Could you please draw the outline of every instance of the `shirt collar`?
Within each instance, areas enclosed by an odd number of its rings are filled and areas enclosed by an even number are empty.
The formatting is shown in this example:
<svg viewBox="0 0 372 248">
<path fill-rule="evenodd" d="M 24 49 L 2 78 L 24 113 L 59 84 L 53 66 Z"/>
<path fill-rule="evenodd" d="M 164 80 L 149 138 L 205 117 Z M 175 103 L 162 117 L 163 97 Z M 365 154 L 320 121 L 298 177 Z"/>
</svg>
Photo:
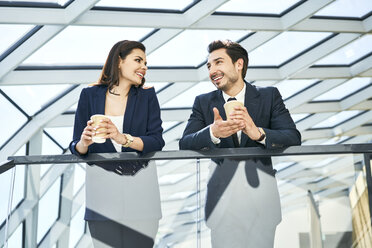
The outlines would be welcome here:
<svg viewBox="0 0 372 248">
<path fill-rule="evenodd" d="M 245 95 L 246 89 L 246 85 L 244 82 L 244 85 L 241 91 L 235 96 L 230 96 L 224 92 L 222 90 L 223 97 L 225 101 L 226 103 L 227 101 L 230 97 L 234 97 L 239 101 L 243 103 L 245 102 Z"/>
</svg>

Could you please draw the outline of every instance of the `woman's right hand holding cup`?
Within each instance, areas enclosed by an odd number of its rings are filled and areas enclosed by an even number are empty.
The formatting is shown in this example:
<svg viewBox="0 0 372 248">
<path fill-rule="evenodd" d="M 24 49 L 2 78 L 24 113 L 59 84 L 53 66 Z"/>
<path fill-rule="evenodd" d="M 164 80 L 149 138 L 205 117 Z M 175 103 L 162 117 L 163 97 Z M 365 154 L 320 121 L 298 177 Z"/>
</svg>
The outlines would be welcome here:
<svg viewBox="0 0 372 248">
<path fill-rule="evenodd" d="M 87 125 L 84 129 L 81 136 L 80 140 L 76 145 L 76 150 L 81 154 L 86 154 L 88 150 L 89 144 L 90 146 L 93 142 L 92 138 L 94 134 L 93 122 L 94 121 L 91 120 L 87 121 Z"/>
</svg>

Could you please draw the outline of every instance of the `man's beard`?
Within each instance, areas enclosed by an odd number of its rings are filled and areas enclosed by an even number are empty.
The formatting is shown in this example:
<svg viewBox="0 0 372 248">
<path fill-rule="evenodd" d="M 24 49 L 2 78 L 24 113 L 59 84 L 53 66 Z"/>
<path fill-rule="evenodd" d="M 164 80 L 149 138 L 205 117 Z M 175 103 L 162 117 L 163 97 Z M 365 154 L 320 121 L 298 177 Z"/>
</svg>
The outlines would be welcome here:
<svg viewBox="0 0 372 248">
<path fill-rule="evenodd" d="M 239 79 L 237 75 L 229 76 L 228 76 L 225 74 L 224 76 L 227 81 L 226 84 L 218 86 L 216 84 L 216 87 L 220 90 L 224 91 L 225 92 L 229 90 L 237 83 L 238 79 Z"/>
</svg>

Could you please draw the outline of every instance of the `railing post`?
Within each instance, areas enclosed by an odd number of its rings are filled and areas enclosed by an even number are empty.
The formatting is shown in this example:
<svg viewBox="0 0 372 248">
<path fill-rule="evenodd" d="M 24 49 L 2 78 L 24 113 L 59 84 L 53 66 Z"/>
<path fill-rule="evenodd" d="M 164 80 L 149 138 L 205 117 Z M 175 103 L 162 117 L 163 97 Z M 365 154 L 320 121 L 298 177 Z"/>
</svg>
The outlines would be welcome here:
<svg viewBox="0 0 372 248">
<path fill-rule="evenodd" d="M 371 219 L 371 223 L 372 223 L 372 180 L 371 165 L 370 160 L 371 162 L 372 154 L 370 153 L 364 153 L 364 164 L 366 171 L 366 181 L 367 185 L 368 195 L 369 211 Z M 371 228 L 372 228 L 372 224 L 371 224 Z"/>
<path fill-rule="evenodd" d="M 4 248 L 7 248 L 8 246 L 8 232 L 9 220 L 11 212 L 13 196 L 14 188 L 15 177 L 16 167 L 14 167 L 13 169 L 12 167 L 11 178 L 9 193 L 8 205 L 7 214 L 5 225 L 4 245 Z"/>
<path fill-rule="evenodd" d="M 200 158 L 197 158 L 196 161 L 196 182 L 197 186 L 196 190 L 197 204 L 197 215 L 196 219 L 197 229 L 197 248 L 200 248 L 201 246 L 201 202 L 200 183 Z"/>
</svg>

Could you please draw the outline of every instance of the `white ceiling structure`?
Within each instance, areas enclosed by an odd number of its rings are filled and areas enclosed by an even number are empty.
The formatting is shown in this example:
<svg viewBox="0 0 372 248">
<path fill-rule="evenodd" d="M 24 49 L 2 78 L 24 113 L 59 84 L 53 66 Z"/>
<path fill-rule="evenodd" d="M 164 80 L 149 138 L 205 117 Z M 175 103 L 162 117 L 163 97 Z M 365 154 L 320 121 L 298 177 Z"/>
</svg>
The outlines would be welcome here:
<svg viewBox="0 0 372 248">
<path fill-rule="evenodd" d="M 147 48 L 149 70 L 146 76 L 147 84 L 155 87 L 161 107 L 166 146 L 163 150 L 175 150 L 187 122 L 195 96 L 215 89 L 209 81 L 206 65 L 207 45 L 214 39 L 230 39 L 238 42 L 247 49 L 250 59 L 246 80 L 257 86 L 277 86 L 302 135 L 303 145 L 316 145 L 360 143 L 372 142 L 372 0 L 275 0 L 265 1 L 243 0 L 199 0 L 161 1 L 139 0 L 114 1 L 106 0 L 24 1 L 0 1 L 0 114 L 9 121 L 0 123 L 0 162 L 14 154 L 32 154 L 25 145 L 39 135 L 43 136 L 43 144 L 39 154 L 53 154 L 65 152 L 71 137 L 75 109 L 81 89 L 97 80 L 109 50 L 116 41 L 127 39 L 141 40 Z M 335 157 L 299 158 L 275 158 L 283 206 L 288 211 L 294 207 L 293 201 L 306 197 L 306 189 L 312 189 L 319 198 L 342 194 L 353 183 L 354 169 L 348 157 Z M 195 193 L 194 174 L 194 161 L 163 161 L 158 167 L 162 194 L 168 217 L 162 225 L 161 233 L 165 238 L 158 242 L 164 245 L 180 242 L 193 233 L 195 226 L 184 225 L 195 213 L 195 200 L 191 196 Z M 44 245 L 48 246 L 60 238 L 63 228 L 61 224 L 48 233 L 49 239 L 43 238 Z M 45 192 L 64 171 L 44 172 L 51 178 L 48 184 L 43 177 Z M 77 193 L 73 198 L 79 202 L 83 194 Z M 205 183 L 207 173 L 204 165 L 202 178 Z M 84 246 L 84 238 L 78 238 L 79 245 Z M 12 232 L 18 227 L 15 223 Z"/>
</svg>

